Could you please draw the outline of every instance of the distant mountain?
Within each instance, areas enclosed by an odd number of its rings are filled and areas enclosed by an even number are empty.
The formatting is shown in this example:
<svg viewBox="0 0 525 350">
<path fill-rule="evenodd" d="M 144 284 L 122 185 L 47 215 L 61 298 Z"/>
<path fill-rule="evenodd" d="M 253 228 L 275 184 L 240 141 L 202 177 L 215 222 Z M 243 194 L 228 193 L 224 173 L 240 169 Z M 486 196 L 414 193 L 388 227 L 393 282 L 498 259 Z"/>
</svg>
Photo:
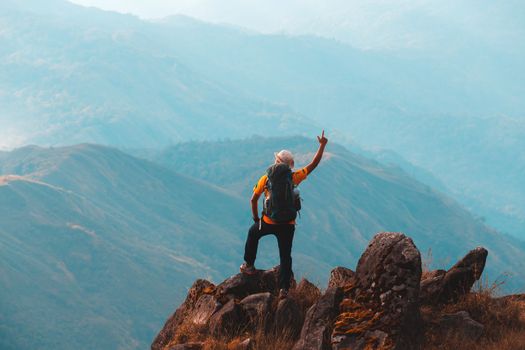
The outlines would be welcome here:
<svg viewBox="0 0 525 350">
<path fill-rule="evenodd" d="M 181 301 L 196 276 L 218 281 L 235 272 L 241 261 L 246 232 L 250 224 L 249 196 L 253 184 L 272 161 L 273 151 L 286 147 L 296 152 L 298 163 L 305 163 L 312 155 L 317 142 L 303 138 L 254 138 L 246 140 L 179 144 L 160 153 L 149 153 L 154 162 L 134 157 L 112 148 L 86 144 L 68 147 L 48 148 L 29 146 L 0 154 L 0 277 L 3 287 L 0 291 L 0 348 L 107 349 L 120 348 L 141 349 L 147 346 L 173 306 Z M 386 167 L 331 143 L 325 159 L 315 173 L 301 185 L 304 201 L 293 252 L 295 276 L 306 276 L 323 286 L 328 271 L 336 265 L 353 266 L 369 238 L 379 230 L 403 231 L 412 236 L 421 251 L 434 250 L 434 266 L 448 265 L 469 248 L 482 244 L 490 249 L 489 278 L 496 278 L 502 270 L 513 274 L 506 284 L 507 289 L 523 288 L 525 249 L 509 238 L 489 229 L 450 199 L 419 183 L 395 167 Z M 271 267 L 279 261 L 274 239 L 268 238 L 261 241 L 257 267 Z"/>
<path fill-rule="evenodd" d="M 30 143 L 53 145 L 93 142 L 129 148 L 156 147 L 182 141 L 242 138 L 271 131 L 271 136 L 310 134 L 317 125 L 332 129 L 334 137 L 346 145 L 354 142 L 368 149 L 391 149 L 416 166 L 430 172 L 450 190 L 450 194 L 500 230 L 525 238 L 525 190 L 521 176 L 525 163 L 519 151 L 524 148 L 525 71 L 523 44 L 509 45 L 518 35 L 514 32 L 504 35 L 501 45 L 493 38 L 479 38 L 478 31 L 455 33 L 462 28 L 452 23 L 443 24 L 443 12 L 430 20 L 440 27 L 438 43 L 451 42 L 447 49 L 379 51 L 356 49 L 336 41 L 306 36 L 264 35 L 225 25 L 211 25 L 180 15 L 156 21 L 142 21 L 135 17 L 78 6 L 65 1 L 5 0 L 0 5 L 0 75 L 0 121 L 5 127 L 0 130 L 0 148 Z M 412 19 L 427 11 L 427 5 L 404 14 Z M 500 23 L 506 15 L 497 10 L 493 23 Z M 485 15 L 477 10 L 472 20 L 480 21 Z"/>
<path fill-rule="evenodd" d="M 93 145 L 82 145 L 66 148 L 47 148 L 27 147 L 0 155 L 0 174 L 18 174 L 0 177 L 0 293 L 0 349 L 44 348 L 49 349 L 145 349 L 150 342 L 169 307 L 178 302 L 196 276 L 206 276 L 215 280 L 238 268 L 244 236 L 244 213 L 240 199 L 212 185 L 177 174 L 148 162 L 131 157 L 116 150 Z"/>
<path fill-rule="evenodd" d="M 168 50 L 202 74 L 249 93 L 286 104 L 331 130 L 337 139 L 346 145 L 356 143 L 363 148 L 392 150 L 414 165 L 430 172 L 450 190 L 450 194 L 502 231 L 525 239 L 525 188 L 521 179 L 525 163 L 521 150 L 525 148 L 525 121 L 523 117 L 525 89 L 525 52 L 522 45 L 509 51 L 483 45 L 479 46 L 474 42 L 462 45 L 460 40 L 438 55 L 409 50 L 397 53 L 359 50 L 329 40 L 305 36 L 259 35 L 179 17 L 169 17 L 163 24 L 165 29 L 155 28 L 156 37 L 164 39 L 164 50 Z M 213 59 L 209 59 L 209 51 L 214 52 Z M 428 175 L 419 180 L 429 180 Z"/>
<path fill-rule="evenodd" d="M 415 180 L 397 166 L 386 166 L 353 153 L 336 144 L 330 144 L 326 158 L 318 169 L 301 187 L 304 200 L 304 208 L 298 227 L 298 233 L 295 248 L 318 261 L 324 261 L 333 266 L 358 257 L 359 251 L 376 231 L 402 231 L 413 237 L 420 250 L 426 252 L 433 251 L 431 264 L 439 266 L 455 260 L 467 249 L 480 245 L 488 247 L 491 251 L 491 266 L 488 271 L 491 280 L 500 277 L 502 271 L 512 273 L 505 286 L 511 290 L 524 288 L 523 262 L 516 255 L 525 257 L 524 247 L 521 242 L 493 230 L 449 197 Z M 273 160 L 273 152 L 286 148 L 296 152 L 299 166 L 309 161 L 317 147 L 316 141 L 303 138 L 270 138 L 255 137 L 240 141 L 185 143 L 171 147 L 156 155 L 149 155 L 152 160 L 178 171 L 216 184 L 242 196 L 248 200 L 253 185 Z M 295 266 L 302 272 L 308 273 L 310 267 Z M 341 246 L 348 247 L 341 252 Z"/>
<path fill-rule="evenodd" d="M 151 25 L 133 17 L 80 7 L 64 1 L 55 1 L 45 8 L 34 1 L 9 1 L 0 3 L 0 18 L 2 22 L 0 61 L 1 83 L 0 105 L 4 108 L 0 120 L 9 127 L 0 131 L 0 147 L 29 143 L 56 145 L 90 142 L 130 147 L 164 146 L 182 140 L 218 139 L 228 137 L 243 137 L 272 124 L 277 134 L 287 134 L 289 129 L 299 133 L 310 131 L 313 123 L 287 107 L 270 102 L 262 98 L 256 98 L 201 75 L 173 55 L 150 49 L 150 41 L 156 39 L 147 33 Z"/>
</svg>

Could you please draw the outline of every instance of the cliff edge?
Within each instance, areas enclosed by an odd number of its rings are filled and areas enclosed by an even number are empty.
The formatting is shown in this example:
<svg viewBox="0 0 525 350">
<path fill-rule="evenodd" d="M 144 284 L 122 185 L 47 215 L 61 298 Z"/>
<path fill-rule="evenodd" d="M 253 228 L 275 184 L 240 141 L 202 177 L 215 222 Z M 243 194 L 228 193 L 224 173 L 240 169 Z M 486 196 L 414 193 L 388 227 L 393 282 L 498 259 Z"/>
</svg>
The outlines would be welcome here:
<svg viewBox="0 0 525 350">
<path fill-rule="evenodd" d="M 383 232 L 375 235 L 359 260 L 355 272 L 345 267 L 338 267 L 332 270 L 328 285 L 323 291 L 305 279 L 298 283 L 293 279 L 289 298 L 278 300 L 278 267 L 266 271 L 260 270 L 250 276 L 237 274 L 217 285 L 205 280 L 197 280 L 190 289 L 186 299 L 170 318 L 152 343 L 151 350 L 266 349 L 321 350 L 356 350 L 389 349 L 400 350 L 423 349 L 453 349 L 470 347 L 477 349 L 525 349 L 525 295 L 517 295 L 495 298 L 493 287 L 479 285 L 473 292 L 473 285 L 481 278 L 488 254 L 486 249 L 479 247 L 472 250 L 448 270 L 423 271 L 420 252 L 410 238 L 401 233 Z"/>
</svg>

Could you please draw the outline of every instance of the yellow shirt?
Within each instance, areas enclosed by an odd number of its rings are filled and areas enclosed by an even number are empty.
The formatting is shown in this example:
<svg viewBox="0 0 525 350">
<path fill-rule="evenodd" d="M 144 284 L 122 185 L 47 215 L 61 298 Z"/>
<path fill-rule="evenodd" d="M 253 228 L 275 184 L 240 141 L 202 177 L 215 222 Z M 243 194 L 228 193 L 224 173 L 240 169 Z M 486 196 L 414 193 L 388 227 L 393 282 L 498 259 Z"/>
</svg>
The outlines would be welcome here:
<svg viewBox="0 0 525 350">
<path fill-rule="evenodd" d="M 254 187 L 253 192 L 258 195 L 260 195 L 264 192 L 266 199 L 269 195 L 268 190 L 266 185 L 268 180 L 267 175 L 263 175 Z M 292 173 L 292 180 L 294 185 L 298 185 L 307 178 L 308 172 L 306 167 Z M 265 223 L 272 224 L 278 224 L 275 222 L 265 215 L 264 214 L 262 218 Z M 288 222 L 288 224 L 295 224 L 295 220 Z"/>
</svg>

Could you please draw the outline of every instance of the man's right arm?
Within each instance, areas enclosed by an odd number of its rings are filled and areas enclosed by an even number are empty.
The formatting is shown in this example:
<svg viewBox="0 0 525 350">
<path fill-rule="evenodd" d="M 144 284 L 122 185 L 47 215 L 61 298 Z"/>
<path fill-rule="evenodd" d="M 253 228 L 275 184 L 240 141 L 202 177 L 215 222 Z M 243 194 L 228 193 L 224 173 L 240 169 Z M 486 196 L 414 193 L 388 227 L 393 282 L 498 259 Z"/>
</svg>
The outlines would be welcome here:
<svg viewBox="0 0 525 350">
<path fill-rule="evenodd" d="M 254 193 L 253 194 L 251 200 L 252 217 L 254 221 L 255 222 L 259 222 L 260 220 L 258 213 L 258 201 L 260 197 L 260 194 Z"/>
<path fill-rule="evenodd" d="M 310 164 L 307 165 L 306 168 L 308 175 L 317 167 L 321 160 L 323 156 L 324 150 L 328 141 L 328 140 L 324 135 L 324 131 L 323 129 L 322 135 L 317 137 L 319 142 L 319 147 L 313 159 Z"/>
</svg>

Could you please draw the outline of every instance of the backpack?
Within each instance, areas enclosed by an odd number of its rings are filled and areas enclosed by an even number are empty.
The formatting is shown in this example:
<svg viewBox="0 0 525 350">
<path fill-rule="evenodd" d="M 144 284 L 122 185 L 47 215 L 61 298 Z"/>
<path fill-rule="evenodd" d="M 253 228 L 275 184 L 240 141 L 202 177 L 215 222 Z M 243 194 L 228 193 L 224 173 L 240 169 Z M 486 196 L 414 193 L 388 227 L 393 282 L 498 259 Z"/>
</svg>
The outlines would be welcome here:
<svg viewBox="0 0 525 350">
<path fill-rule="evenodd" d="M 297 213 L 301 208 L 299 193 L 294 187 L 292 176 L 292 172 L 289 166 L 282 163 L 272 165 L 268 168 L 267 173 L 268 180 L 266 185 L 269 193 L 268 197 L 265 201 L 264 213 L 273 221 L 277 223 L 286 223 L 296 219 Z"/>
</svg>

